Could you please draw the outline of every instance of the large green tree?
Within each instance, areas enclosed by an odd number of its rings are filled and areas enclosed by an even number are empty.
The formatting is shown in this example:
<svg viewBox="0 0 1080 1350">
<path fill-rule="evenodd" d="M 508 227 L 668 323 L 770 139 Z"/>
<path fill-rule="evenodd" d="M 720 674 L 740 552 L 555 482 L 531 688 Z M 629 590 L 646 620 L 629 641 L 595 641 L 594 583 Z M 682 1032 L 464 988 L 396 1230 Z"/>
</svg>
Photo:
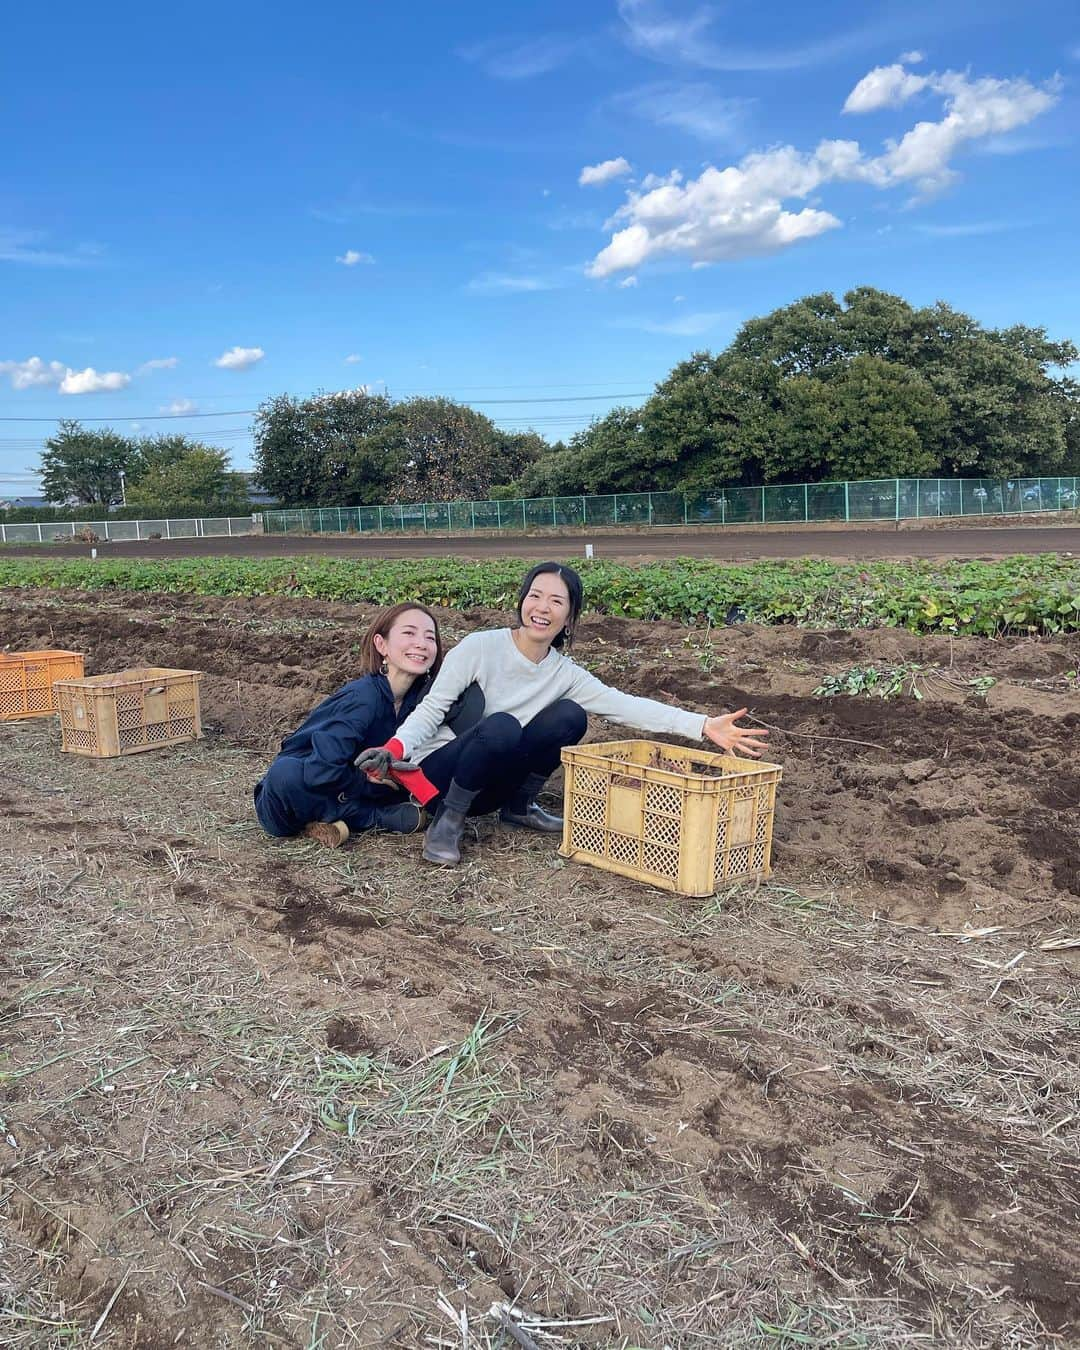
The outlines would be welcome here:
<svg viewBox="0 0 1080 1350">
<path fill-rule="evenodd" d="M 843 363 L 829 380 L 801 375 L 782 383 L 782 414 L 775 419 L 776 439 L 764 449 L 762 463 L 767 479 L 865 479 L 926 474 L 937 467 L 935 448 L 948 415 L 947 403 L 917 372 L 878 356 L 858 355 Z"/>
<path fill-rule="evenodd" d="M 519 485 L 522 495 L 533 497 L 637 490 L 627 485 L 640 482 L 643 473 L 654 471 L 642 431 L 640 409 L 616 408 L 573 436 L 565 447 L 535 459 L 521 478 Z"/>
<path fill-rule="evenodd" d="M 302 400 L 283 394 L 264 402 L 256 412 L 254 460 L 256 478 L 264 489 L 283 503 L 293 505 L 353 505 L 387 501 L 401 466 L 391 443 L 381 436 L 391 418 L 393 404 L 387 396 L 359 390 L 317 395 Z"/>
<path fill-rule="evenodd" d="M 676 487 L 688 490 L 832 478 L 959 474 L 999 477 L 1075 472 L 1080 456 L 1080 387 L 1063 372 L 1078 358 L 1074 343 L 1051 340 L 1044 329 L 1021 324 L 995 331 L 941 301 L 919 309 L 887 292 L 865 286 L 848 292 L 841 301 L 829 294 L 812 295 L 743 324 L 727 348 L 719 353 L 699 352 L 677 365 L 641 409 L 617 409 L 574 438 L 567 450 L 541 458 L 525 477 L 529 488 L 560 492 L 630 490 Z"/>
<path fill-rule="evenodd" d="M 115 504 L 122 500 L 121 474 L 129 472 L 136 458 L 136 447 L 133 441 L 107 428 L 95 430 L 84 428 L 77 420 L 65 419 L 60 422 L 56 432 L 46 440 L 40 458 L 40 472 L 44 496 L 49 502 L 81 504 Z"/>
<path fill-rule="evenodd" d="M 214 509 L 227 514 L 247 510 L 247 491 L 242 475 L 231 472 L 226 452 L 209 446 L 188 444 L 181 448 L 151 444 L 148 448 L 149 462 L 144 457 L 137 467 L 137 475 L 127 490 L 128 505 L 150 507 L 168 505 L 172 511 L 185 502 L 201 509 Z M 155 452 L 160 453 L 161 458 L 155 459 Z"/>
<path fill-rule="evenodd" d="M 197 514 L 205 510 L 241 512 L 247 509 L 248 499 L 244 476 L 231 471 L 226 452 L 179 434 L 131 438 L 109 429 L 87 430 L 76 421 L 61 422 L 56 433 L 46 441 L 41 458 L 41 474 L 46 498 L 52 502 L 115 506 L 126 500 L 129 506 L 166 507 L 174 514 L 183 508 Z"/>
<path fill-rule="evenodd" d="M 535 444 L 529 437 L 503 434 L 488 417 L 450 399 L 417 397 L 397 403 L 380 438 L 399 465 L 394 487 L 394 499 L 407 502 L 485 499 L 492 488 L 517 478 L 535 454 Z"/>
</svg>

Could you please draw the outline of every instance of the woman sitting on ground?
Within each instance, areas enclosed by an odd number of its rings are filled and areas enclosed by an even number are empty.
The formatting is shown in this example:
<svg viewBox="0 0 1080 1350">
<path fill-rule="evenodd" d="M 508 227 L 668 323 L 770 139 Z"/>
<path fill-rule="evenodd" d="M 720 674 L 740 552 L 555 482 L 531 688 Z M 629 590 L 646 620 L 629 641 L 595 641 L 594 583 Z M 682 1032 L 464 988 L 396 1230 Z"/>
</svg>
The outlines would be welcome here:
<svg viewBox="0 0 1080 1350">
<path fill-rule="evenodd" d="M 425 836 L 423 858 L 436 864 L 458 863 L 465 818 L 500 809 L 503 823 L 553 833 L 562 830 L 562 819 L 541 809 L 535 797 L 560 761 L 562 747 L 578 743 L 585 735 L 588 712 L 646 731 L 677 734 L 691 740 L 706 739 L 725 751 L 757 759 L 768 732 L 737 726 L 746 709 L 710 718 L 653 700 L 629 695 L 610 687 L 561 653 L 572 638 L 584 601 L 581 579 L 573 569 L 550 561 L 536 566 L 525 577 L 517 600 L 517 627 L 469 634 L 450 652 L 422 705 L 404 720 L 386 746 L 365 751 L 356 764 L 378 782 L 392 771 L 424 804 L 437 804 L 437 813 Z M 463 732 L 471 709 L 474 724 Z M 456 699 L 465 706 L 452 712 Z"/>
<path fill-rule="evenodd" d="M 415 709 L 442 663 L 442 650 L 436 617 L 423 605 L 404 603 L 385 609 L 372 623 L 360 644 L 360 675 L 319 704 L 301 726 L 283 741 L 280 752 L 254 790 L 255 812 L 266 833 L 276 837 L 303 835 L 332 848 L 342 845 L 351 833 L 377 828 L 402 833 L 415 832 L 422 822 L 422 810 L 397 786 L 374 783 L 354 766 L 357 756 L 368 747 L 382 745 Z"/>
</svg>

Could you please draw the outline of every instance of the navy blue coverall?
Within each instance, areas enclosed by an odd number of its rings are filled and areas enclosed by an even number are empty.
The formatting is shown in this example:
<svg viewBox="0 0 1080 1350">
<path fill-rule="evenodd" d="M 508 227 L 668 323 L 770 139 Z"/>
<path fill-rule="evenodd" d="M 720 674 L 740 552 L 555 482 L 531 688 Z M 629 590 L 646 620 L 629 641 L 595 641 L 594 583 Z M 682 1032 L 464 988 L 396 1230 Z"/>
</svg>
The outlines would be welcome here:
<svg viewBox="0 0 1080 1350">
<path fill-rule="evenodd" d="M 380 809 L 408 802 L 408 796 L 395 786 L 375 784 L 353 766 L 361 750 L 386 743 L 430 687 L 427 677 L 416 679 L 397 711 L 388 679 L 380 673 L 354 679 L 319 704 L 297 730 L 283 740 L 281 749 L 262 780 L 254 788 L 255 813 L 267 833 L 278 838 L 299 834 L 309 822 L 342 820 L 353 833 L 377 826 Z"/>
</svg>

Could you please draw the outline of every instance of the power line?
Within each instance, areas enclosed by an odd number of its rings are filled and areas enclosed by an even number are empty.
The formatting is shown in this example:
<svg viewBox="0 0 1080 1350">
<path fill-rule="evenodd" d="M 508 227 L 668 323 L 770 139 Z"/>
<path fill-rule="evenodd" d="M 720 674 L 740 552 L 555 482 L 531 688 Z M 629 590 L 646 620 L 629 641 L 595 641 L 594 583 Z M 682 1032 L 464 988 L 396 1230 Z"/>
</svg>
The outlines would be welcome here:
<svg viewBox="0 0 1080 1350">
<path fill-rule="evenodd" d="M 198 412 L 171 414 L 86 417 L 70 419 L 81 422 L 144 422 L 168 420 L 200 419 L 231 416 L 252 416 L 257 414 L 258 408 L 217 412 Z M 611 393 L 599 395 L 579 395 L 564 397 L 521 398 L 474 400 L 482 406 L 593 402 L 624 398 L 645 398 L 650 394 L 646 391 L 631 393 Z M 7 423 L 40 422 L 58 422 L 66 419 L 55 417 L 17 417 L 1 416 L 0 422 Z"/>
<path fill-rule="evenodd" d="M 44 436 L 38 436 L 8 437 L 0 436 L 0 447 L 30 447 L 41 446 L 44 442 Z M 242 435 L 251 435 L 251 427 L 244 426 L 242 427 L 210 429 L 205 434 L 215 437 Z"/>
<path fill-rule="evenodd" d="M 606 380 L 580 383 L 510 384 L 466 386 L 456 386 L 451 390 L 438 388 L 434 389 L 403 389 L 396 392 L 403 396 L 443 396 L 450 397 L 457 393 L 483 391 L 504 391 L 508 390 L 531 391 L 565 389 L 593 389 L 610 385 L 614 382 Z M 207 402 L 231 399 L 234 395 L 218 393 L 211 395 L 188 395 L 190 401 L 197 404 Z M 369 382 L 368 388 L 378 384 L 386 386 L 384 379 Z M 622 382 L 626 384 L 637 384 L 639 380 Z M 346 389 L 332 392 L 351 392 Z"/>
</svg>

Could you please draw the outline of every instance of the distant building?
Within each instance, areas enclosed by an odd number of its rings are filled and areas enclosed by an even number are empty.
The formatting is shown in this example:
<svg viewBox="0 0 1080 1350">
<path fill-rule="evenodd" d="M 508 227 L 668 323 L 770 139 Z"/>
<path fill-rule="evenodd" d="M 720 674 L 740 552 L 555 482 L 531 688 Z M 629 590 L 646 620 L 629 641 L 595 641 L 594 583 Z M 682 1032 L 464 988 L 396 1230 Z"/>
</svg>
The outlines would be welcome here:
<svg viewBox="0 0 1080 1350">
<path fill-rule="evenodd" d="M 277 504 L 278 499 L 274 496 L 255 486 L 254 481 L 254 474 L 250 471 L 238 471 L 241 478 L 245 481 L 248 499 L 253 506 L 265 506 Z"/>
</svg>

